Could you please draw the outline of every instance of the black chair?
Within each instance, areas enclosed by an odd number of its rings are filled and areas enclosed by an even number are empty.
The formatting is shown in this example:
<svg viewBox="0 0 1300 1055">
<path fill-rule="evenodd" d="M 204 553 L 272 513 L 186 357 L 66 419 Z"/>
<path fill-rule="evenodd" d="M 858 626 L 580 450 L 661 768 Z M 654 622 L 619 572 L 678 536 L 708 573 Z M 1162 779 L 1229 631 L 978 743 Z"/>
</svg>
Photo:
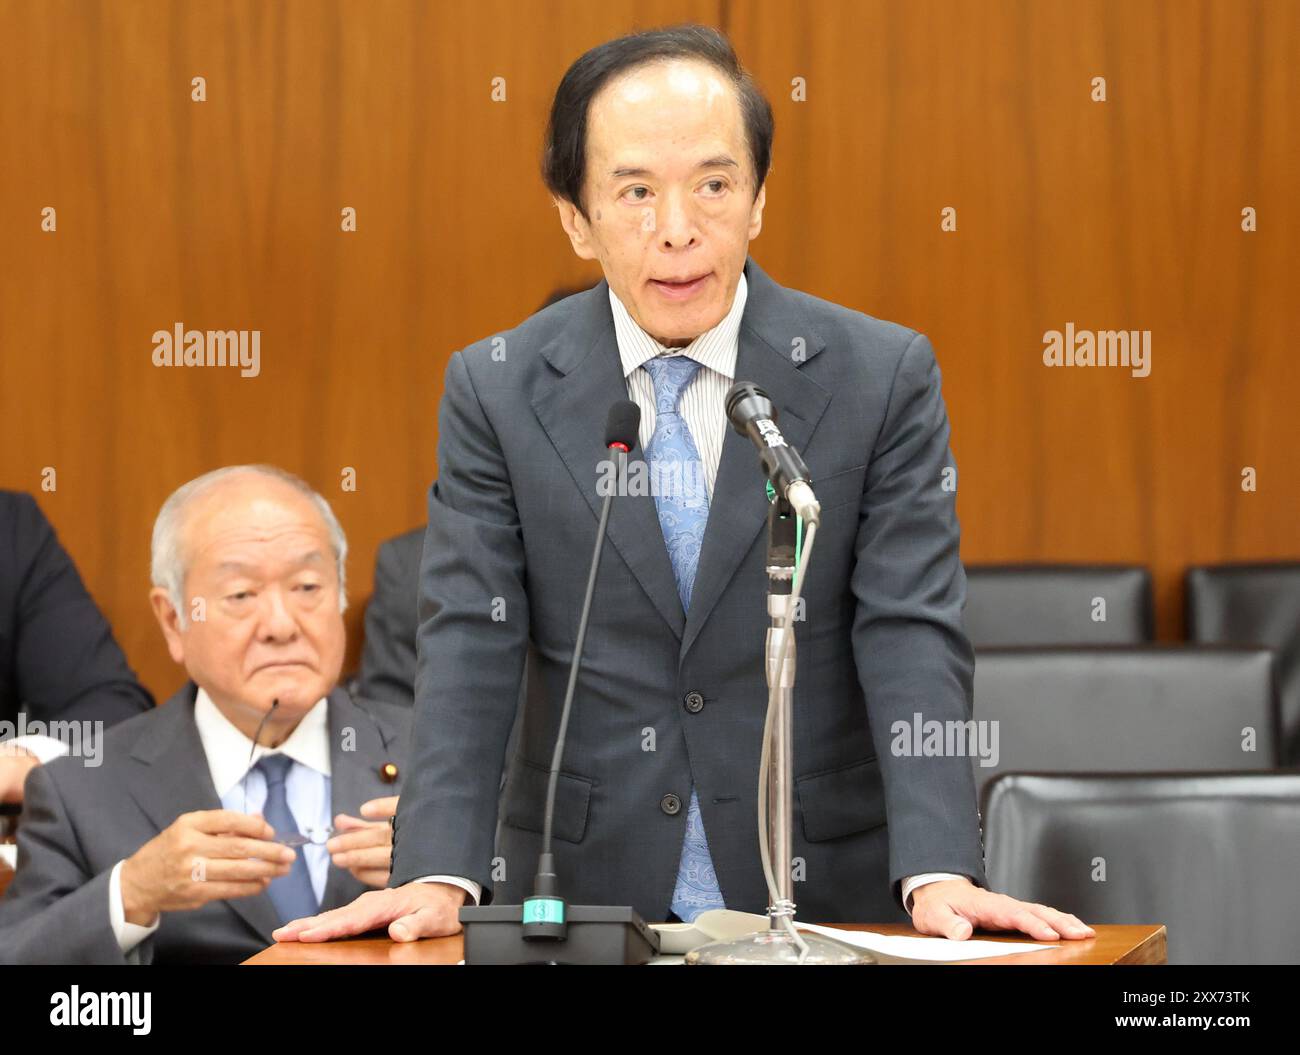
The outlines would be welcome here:
<svg viewBox="0 0 1300 1055">
<path fill-rule="evenodd" d="M 1001 775 L 990 787 L 984 819 L 987 872 L 992 887 L 1019 899 L 1051 905 L 1093 924 L 1165 924 L 1170 964 L 1293 964 L 1300 959 L 1300 902 L 1295 895 L 1300 859 L 1300 772 L 1259 773 L 1082 774 L 1054 775 L 1020 773 Z"/>
<path fill-rule="evenodd" d="M 1022 564 L 1018 565 L 967 565 L 968 592 L 963 617 L 966 631 L 974 647 L 1046 645 L 1107 645 L 1144 643 L 1153 639 L 1153 615 L 1151 577 L 1147 569 L 1137 566 L 1103 565 Z M 1098 598 L 1105 601 L 1104 621 L 1097 621 Z"/>
<path fill-rule="evenodd" d="M 1195 642 L 1267 646 L 1275 650 L 1281 732 L 1280 756 L 1284 765 L 1300 767 L 1300 562 L 1285 562 L 1191 567 L 1186 574 L 1186 609 L 1188 638 Z"/>
<path fill-rule="evenodd" d="M 976 732 L 984 734 L 984 758 L 972 758 L 976 784 L 983 788 L 994 775 L 1011 771 L 1076 772 L 1206 770 L 1265 770 L 1277 767 L 1276 708 L 1272 677 L 1273 654 L 1267 649 L 1154 645 L 1113 648 L 1041 648 L 981 650 L 977 656 L 974 681 Z"/>
</svg>

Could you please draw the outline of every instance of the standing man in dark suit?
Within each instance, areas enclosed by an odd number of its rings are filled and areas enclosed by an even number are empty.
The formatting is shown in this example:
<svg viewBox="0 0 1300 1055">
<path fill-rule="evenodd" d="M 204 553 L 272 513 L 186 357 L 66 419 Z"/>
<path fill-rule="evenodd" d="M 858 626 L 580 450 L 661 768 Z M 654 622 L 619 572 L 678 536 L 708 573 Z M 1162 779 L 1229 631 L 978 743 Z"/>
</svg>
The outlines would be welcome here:
<svg viewBox="0 0 1300 1055">
<path fill-rule="evenodd" d="M 566 73 L 554 100 L 543 169 L 574 252 L 600 262 L 606 281 L 451 357 L 439 423 L 439 476 L 431 491 L 423 565 L 412 779 L 398 811 L 392 888 L 276 932 L 279 939 L 320 940 L 384 925 L 399 941 L 453 932 L 465 897 L 519 902 L 535 871 L 547 777 L 597 516 L 604 421 L 610 404 L 630 397 L 642 407 L 641 437 L 632 456 L 704 485 L 615 499 L 555 808 L 555 867 L 569 902 L 630 904 L 652 922 L 720 906 L 762 912 L 767 904 L 754 809 L 765 708 L 764 489 L 752 444 L 727 427 L 722 398 L 734 380 L 752 380 L 773 396 L 785 435 L 809 463 L 823 513 L 797 630 L 798 674 L 794 708 L 796 902 L 808 921 L 889 921 L 908 907 L 919 931 L 965 939 L 975 927 L 1022 930 L 1041 941 L 1092 935 L 1075 917 L 987 890 L 970 758 L 904 751 L 898 731 L 920 721 L 969 721 L 974 656 L 960 624 L 965 588 L 953 494 L 942 483 L 953 462 L 937 364 L 924 335 L 776 285 L 747 254 L 761 227 L 772 136 L 772 112 L 720 33 L 683 26 L 615 40 L 583 55 Z M 499 858 L 491 857 L 496 794 L 517 679 L 528 651 L 532 673 L 519 748 L 509 764 Z"/>
<path fill-rule="evenodd" d="M 16 736 L 22 727 L 49 730 L 51 723 L 100 723 L 106 727 L 153 708 L 153 698 L 136 680 L 105 619 L 84 586 L 76 568 L 37 503 L 27 494 L 0 490 L 0 742 L 0 802 L 21 802 L 25 777 L 35 766 L 65 753 L 69 745 L 45 732 Z"/>
<path fill-rule="evenodd" d="M 16 876 L 0 906 L 0 961 L 16 963 L 239 962 L 270 945 L 272 929 L 301 914 L 347 904 L 366 889 L 385 885 L 389 876 L 391 829 L 411 712 L 395 705 L 357 702 L 336 686 L 344 652 L 346 539 L 327 502 L 297 478 L 267 466 L 218 469 L 179 488 L 162 507 L 153 533 L 153 607 L 172 655 L 192 680 L 165 705 L 113 728 L 96 768 L 65 757 L 36 770 L 29 779 Z"/>
</svg>

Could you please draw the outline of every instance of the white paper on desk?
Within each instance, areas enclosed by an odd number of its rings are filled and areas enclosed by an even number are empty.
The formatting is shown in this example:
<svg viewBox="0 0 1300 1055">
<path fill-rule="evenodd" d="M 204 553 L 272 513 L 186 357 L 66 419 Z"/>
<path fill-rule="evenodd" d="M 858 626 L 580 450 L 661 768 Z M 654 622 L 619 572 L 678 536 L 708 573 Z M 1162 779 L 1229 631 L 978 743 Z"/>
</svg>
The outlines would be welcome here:
<svg viewBox="0 0 1300 1055">
<path fill-rule="evenodd" d="M 0 844 L 0 860 L 7 864 L 10 869 L 16 869 L 17 853 L 17 848 L 16 844 Z"/>
<path fill-rule="evenodd" d="M 956 941 L 940 938 L 884 935 L 876 932 L 845 930 L 798 922 L 799 929 L 815 932 L 880 954 L 885 957 L 920 962 L 940 963 L 1002 956 L 1045 949 L 1054 946 L 1028 943 L 995 942 L 976 940 Z M 662 953 L 681 955 L 690 949 L 712 941 L 730 940 L 767 928 L 769 921 L 766 916 L 721 909 L 703 913 L 691 924 L 651 924 L 660 935 Z"/>
<path fill-rule="evenodd" d="M 1050 945 L 972 940 L 959 941 L 942 938 L 887 935 L 868 931 L 851 931 L 810 924 L 796 923 L 798 928 L 831 937 L 846 943 L 890 956 L 920 961 L 937 962 L 949 962 L 994 957 L 1041 950 L 1054 947 Z"/>
</svg>

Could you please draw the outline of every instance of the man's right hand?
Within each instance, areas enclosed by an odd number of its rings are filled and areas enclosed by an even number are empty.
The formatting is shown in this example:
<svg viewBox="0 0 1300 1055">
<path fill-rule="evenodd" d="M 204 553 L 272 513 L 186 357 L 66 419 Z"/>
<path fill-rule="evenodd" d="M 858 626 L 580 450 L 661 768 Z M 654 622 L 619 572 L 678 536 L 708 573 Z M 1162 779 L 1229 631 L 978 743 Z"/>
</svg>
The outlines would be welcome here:
<svg viewBox="0 0 1300 1055">
<path fill-rule="evenodd" d="M 262 817 L 228 810 L 209 810 L 184 814 L 125 861 L 120 875 L 125 921 L 149 927 L 162 911 L 191 910 L 213 901 L 245 897 L 262 893 L 275 878 L 289 874 L 296 856 L 293 849 L 272 840 L 275 830 Z"/>
<path fill-rule="evenodd" d="M 321 942 L 351 936 L 386 928 L 390 939 L 401 942 L 450 935 L 460 931 L 458 912 L 468 896 L 464 889 L 454 885 L 434 882 L 411 882 L 399 887 L 365 892 L 349 905 L 317 915 L 293 921 L 273 932 L 275 941 Z"/>
</svg>

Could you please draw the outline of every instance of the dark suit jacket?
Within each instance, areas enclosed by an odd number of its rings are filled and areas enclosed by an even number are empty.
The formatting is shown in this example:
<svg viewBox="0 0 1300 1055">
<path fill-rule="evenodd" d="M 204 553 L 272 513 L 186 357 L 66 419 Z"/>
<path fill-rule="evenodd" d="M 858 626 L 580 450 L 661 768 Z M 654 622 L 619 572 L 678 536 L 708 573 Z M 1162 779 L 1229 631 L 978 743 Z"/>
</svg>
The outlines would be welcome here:
<svg viewBox="0 0 1300 1055">
<path fill-rule="evenodd" d="M 415 529 L 381 543 L 376 555 L 374 590 L 366 608 L 364 642 L 357 692 L 362 698 L 389 702 L 411 708 L 414 702 L 414 687 L 417 663 L 416 651 L 419 574 L 425 529 Z M 523 707 L 526 686 L 521 680 L 516 715 L 507 750 L 512 750 L 518 734 L 518 710 Z"/>
<path fill-rule="evenodd" d="M 416 529 L 385 541 L 377 550 L 373 592 L 365 612 L 365 630 L 358 693 L 365 698 L 412 706 L 414 694 L 419 569 L 425 530 Z"/>
<path fill-rule="evenodd" d="M 979 820 L 969 758 L 903 757 L 890 751 L 895 721 L 970 719 L 973 655 L 960 621 L 965 594 L 954 494 L 941 485 L 952 458 L 938 367 L 926 336 L 775 284 L 750 258 L 736 374 L 772 394 L 786 438 L 804 453 L 824 512 L 806 586 L 806 617 L 797 627 L 798 671 L 794 718 L 796 900 L 804 920 L 845 921 L 905 919 L 897 896 L 903 876 L 949 870 L 985 883 Z M 499 901 L 519 901 L 535 872 L 547 778 L 601 498 L 596 489 L 607 408 L 626 394 L 605 282 L 532 316 L 500 341 L 482 340 L 451 357 L 439 419 L 439 477 L 430 490 L 422 570 L 412 776 L 397 817 L 393 883 L 436 872 L 467 875 Z M 757 846 L 756 793 L 765 705 L 765 487 L 751 442 L 729 429 L 723 448 L 689 614 L 684 615 L 651 495 L 615 499 L 557 797 L 554 851 L 563 891 L 572 903 L 630 904 L 651 921 L 669 912 L 692 784 L 698 793 L 712 857 L 728 907 L 762 912 L 768 900 Z M 530 649 L 530 683 L 518 749 L 509 761 L 499 861 L 491 864 L 496 792 L 520 673 Z"/>
<path fill-rule="evenodd" d="M 86 590 L 75 567 L 34 499 L 26 494 L 0 491 L 0 720 L 14 721 L 21 710 L 31 719 L 79 721 L 98 720 L 110 725 L 152 708 L 154 699 L 136 680 L 103 617 Z"/>
<path fill-rule="evenodd" d="M 196 687 L 190 682 L 162 707 L 117 726 L 106 736 L 103 765 L 92 770 L 73 758 L 60 759 L 33 771 L 27 780 L 24 821 L 19 830 L 17 872 L 0 906 L 0 963 L 125 963 L 109 922 L 109 882 L 112 869 L 185 812 L 222 809 L 193 716 Z M 339 688 L 328 696 L 332 814 L 343 812 L 356 816 L 365 800 L 399 793 L 400 783 L 383 783 L 378 768 L 390 760 L 403 768 L 410 711 L 387 704 L 355 701 Z M 271 933 L 280 923 L 268 893 L 253 897 L 210 903 L 197 910 L 163 913 L 160 928 L 138 948 L 141 962 L 238 963 L 272 944 Z M 331 865 L 322 910 L 348 904 L 367 888 L 349 873 Z M 346 729 L 355 730 L 355 750 L 343 750 Z"/>
</svg>

